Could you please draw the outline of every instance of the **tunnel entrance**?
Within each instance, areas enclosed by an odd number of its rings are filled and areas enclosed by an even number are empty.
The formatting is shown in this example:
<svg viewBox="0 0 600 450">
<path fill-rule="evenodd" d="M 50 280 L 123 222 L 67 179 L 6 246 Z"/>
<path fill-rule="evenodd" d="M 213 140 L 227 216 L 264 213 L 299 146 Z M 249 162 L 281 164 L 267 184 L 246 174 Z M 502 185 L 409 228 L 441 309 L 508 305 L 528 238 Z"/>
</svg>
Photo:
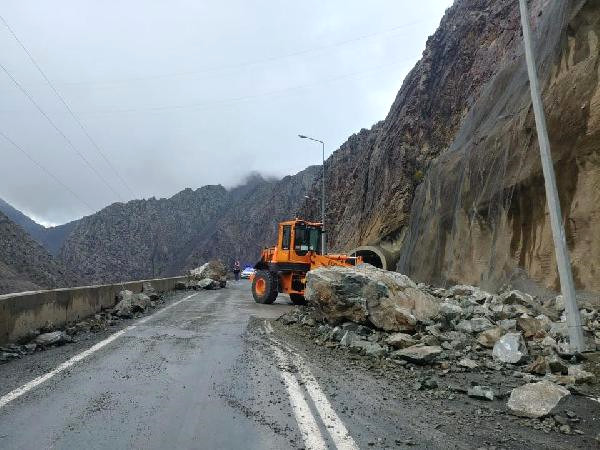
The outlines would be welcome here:
<svg viewBox="0 0 600 450">
<path fill-rule="evenodd" d="M 362 250 L 356 252 L 355 256 L 359 256 L 363 258 L 363 262 L 366 263 L 370 264 L 378 268 L 383 268 L 383 264 L 380 257 L 374 252 L 369 250 Z"/>
<path fill-rule="evenodd" d="M 378 268 L 381 268 L 387 270 L 388 268 L 388 261 L 385 254 L 380 248 L 373 246 L 363 246 L 355 249 L 349 254 L 352 256 L 359 256 L 363 258 L 363 262 L 370 264 Z"/>
</svg>

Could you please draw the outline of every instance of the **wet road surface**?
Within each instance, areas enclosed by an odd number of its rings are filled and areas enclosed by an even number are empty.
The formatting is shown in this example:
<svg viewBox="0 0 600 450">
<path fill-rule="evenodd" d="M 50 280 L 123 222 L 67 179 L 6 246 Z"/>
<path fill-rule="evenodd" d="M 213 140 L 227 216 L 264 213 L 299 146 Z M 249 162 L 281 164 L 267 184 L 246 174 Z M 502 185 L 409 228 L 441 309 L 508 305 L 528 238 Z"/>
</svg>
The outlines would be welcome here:
<svg viewBox="0 0 600 450">
<path fill-rule="evenodd" d="M 239 385 L 229 383 L 234 365 L 240 371 L 239 361 L 247 351 L 243 336 L 251 317 L 262 318 L 277 317 L 288 309 L 286 297 L 282 296 L 275 305 L 266 306 L 254 304 L 246 281 L 231 282 L 226 290 L 178 294 L 178 299 L 189 298 L 155 313 L 142 323 L 133 322 L 133 327 L 114 340 L 77 363 L 3 406 L 0 410 L 0 449 L 61 448 L 282 448 L 304 445 L 291 403 L 282 401 L 260 412 L 275 417 L 276 427 L 257 425 L 256 418 L 242 408 L 237 408 L 233 399 L 237 396 L 245 398 L 259 396 L 263 388 L 259 386 L 241 386 L 254 391 L 235 393 Z M 0 366 L 0 378 L 6 376 L 7 383 L 2 388 L 2 395 L 40 375 L 24 360 Z M 265 368 L 270 374 L 264 385 L 269 398 L 274 398 L 273 389 L 279 390 L 279 398 L 286 398 L 277 367 Z M 57 366 L 72 355 L 43 352 L 33 356 L 45 357 Z M 286 429 L 284 433 L 274 429 Z"/>
</svg>

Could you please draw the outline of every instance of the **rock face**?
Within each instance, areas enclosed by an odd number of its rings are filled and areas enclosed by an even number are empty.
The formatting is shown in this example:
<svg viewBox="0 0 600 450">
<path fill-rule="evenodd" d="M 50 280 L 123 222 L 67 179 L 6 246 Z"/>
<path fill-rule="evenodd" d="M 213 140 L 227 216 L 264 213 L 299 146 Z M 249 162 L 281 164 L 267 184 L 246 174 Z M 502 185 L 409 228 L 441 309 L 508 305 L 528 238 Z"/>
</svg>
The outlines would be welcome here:
<svg viewBox="0 0 600 450">
<path fill-rule="evenodd" d="M 362 323 L 369 322 L 376 327 L 388 331 L 406 332 L 414 330 L 418 322 L 426 322 L 439 313 L 439 305 L 430 295 L 422 292 L 410 278 L 398 273 L 378 269 L 368 265 L 354 268 L 342 267 L 322 267 L 308 273 L 305 295 L 308 302 L 316 306 L 330 323 L 339 323 L 346 320 Z"/>
<path fill-rule="evenodd" d="M 516 415 L 533 418 L 541 417 L 549 414 L 562 398 L 570 394 L 568 389 L 545 380 L 535 383 L 528 384 L 512 390 L 508 403 L 508 407 L 511 412 Z"/>
<path fill-rule="evenodd" d="M 406 78 L 386 119 L 369 129 L 352 136 L 326 162 L 330 246 L 337 250 L 348 250 L 359 245 L 378 244 L 399 257 L 398 270 L 416 280 L 438 285 L 462 282 L 496 290 L 506 282 L 557 289 L 557 279 L 534 121 L 522 48 L 518 2 L 510 0 L 457 0 L 447 11 L 436 33 L 428 40 L 423 56 Z M 589 291 L 600 291 L 600 279 L 595 275 L 600 257 L 600 236 L 593 231 L 598 228 L 600 163 L 596 152 L 600 138 L 600 88 L 598 72 L 600 26 L 598 1 L 529 1 L 554 161 L 577 287 Z M 306 201 L 303 211 L 307 217 L 319 217 L 317 207 Z M 320 195 L 318 179 L 309 197 Z"/>
<path fill-rule="evenodd" d="M 30 290 L 35 290 L 62 287 L 66 287 L 75 284 L 77 278 L 73 275 L 58 261 L 54 258 L 38 243 L 33 240 L 22 228 L 11 221 L 4 214 L 0 212 L 0 294 Z"/>
<path fill-rule="evenodd" d="M 251 177 L 241 186 L 228 190 L 220 186 L 205 186 L 196 190 L 186 189 L 168 199 L 135 200 L 125 203 L 116 203 L 76 222 L 73 229 L 60 250 L 60 257 L 67 267 L 77 272 L 86 283 L 109 282 L 177 275 L 197 266 L 199 262 L 219 258 L 229 265 L 236 259 L 244 263 L 253 263 L 259 258 L 261 247 L 274 244 L 276 237 L 276 225 L 279 221 L 288 220 L 297 213 L 297 207 L 313 182 L 317 167 L 310 167 L 296 175 L 277 180 L 267 180 L 257 176 Z"/>
</svg>

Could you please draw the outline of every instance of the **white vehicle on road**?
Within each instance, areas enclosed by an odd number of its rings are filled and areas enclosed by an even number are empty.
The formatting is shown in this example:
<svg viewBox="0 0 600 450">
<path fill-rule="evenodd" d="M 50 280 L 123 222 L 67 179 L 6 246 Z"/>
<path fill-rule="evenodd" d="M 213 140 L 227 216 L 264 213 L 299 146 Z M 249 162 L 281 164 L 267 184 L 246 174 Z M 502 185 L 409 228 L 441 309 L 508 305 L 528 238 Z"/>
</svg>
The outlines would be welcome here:
<svg viewBox="0 0 600 450">
<path fill-rule="evenodd" d="M 247 279 L 251 277 L 256 271 L 254 268 L 250 267 L 246 267 L 241 273 L 241 275 L 240 275 L 242 279 Z"/>
</svg>

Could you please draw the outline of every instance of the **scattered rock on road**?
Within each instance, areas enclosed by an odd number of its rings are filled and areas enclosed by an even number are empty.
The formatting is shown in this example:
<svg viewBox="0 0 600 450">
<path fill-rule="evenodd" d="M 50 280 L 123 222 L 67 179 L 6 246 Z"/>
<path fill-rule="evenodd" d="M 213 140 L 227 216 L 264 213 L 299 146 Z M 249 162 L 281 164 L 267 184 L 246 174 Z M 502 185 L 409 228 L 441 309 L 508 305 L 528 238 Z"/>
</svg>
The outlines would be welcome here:
<svg viewBox="0 0 600 450">
<path fill-rule="evenodd" d="M 55 332 L 44 333 L 37 336 L 34 341 L 38 345 L 43 347 L 47 347 L 53 345 L 60 345 L 71 342 L 73 341 L 72 337 L 67 334 L 63 331 L 53 331 Z"/>
<path fill-rule="evenodd" d="M 442 351 L 441 347 L 437 346 L 427 346 L 413 345 L 415 346 L 408 347 L 404 349 L 398 350 L 392 353 L 392 356 L 398 358 L 403 359 L 416 364 L 427 364 L 432 362 Z"/>
<path fill-rule="evenodd" d="M 542 417 L 549 414 L 562 398 L 570 394 L 569 390 L 563 387 L 546 380 L 535 383 L 530 383 L 512 390 L 507 406 L 512 413 L 519 416 L 534 418 Z"/>
</svg>

